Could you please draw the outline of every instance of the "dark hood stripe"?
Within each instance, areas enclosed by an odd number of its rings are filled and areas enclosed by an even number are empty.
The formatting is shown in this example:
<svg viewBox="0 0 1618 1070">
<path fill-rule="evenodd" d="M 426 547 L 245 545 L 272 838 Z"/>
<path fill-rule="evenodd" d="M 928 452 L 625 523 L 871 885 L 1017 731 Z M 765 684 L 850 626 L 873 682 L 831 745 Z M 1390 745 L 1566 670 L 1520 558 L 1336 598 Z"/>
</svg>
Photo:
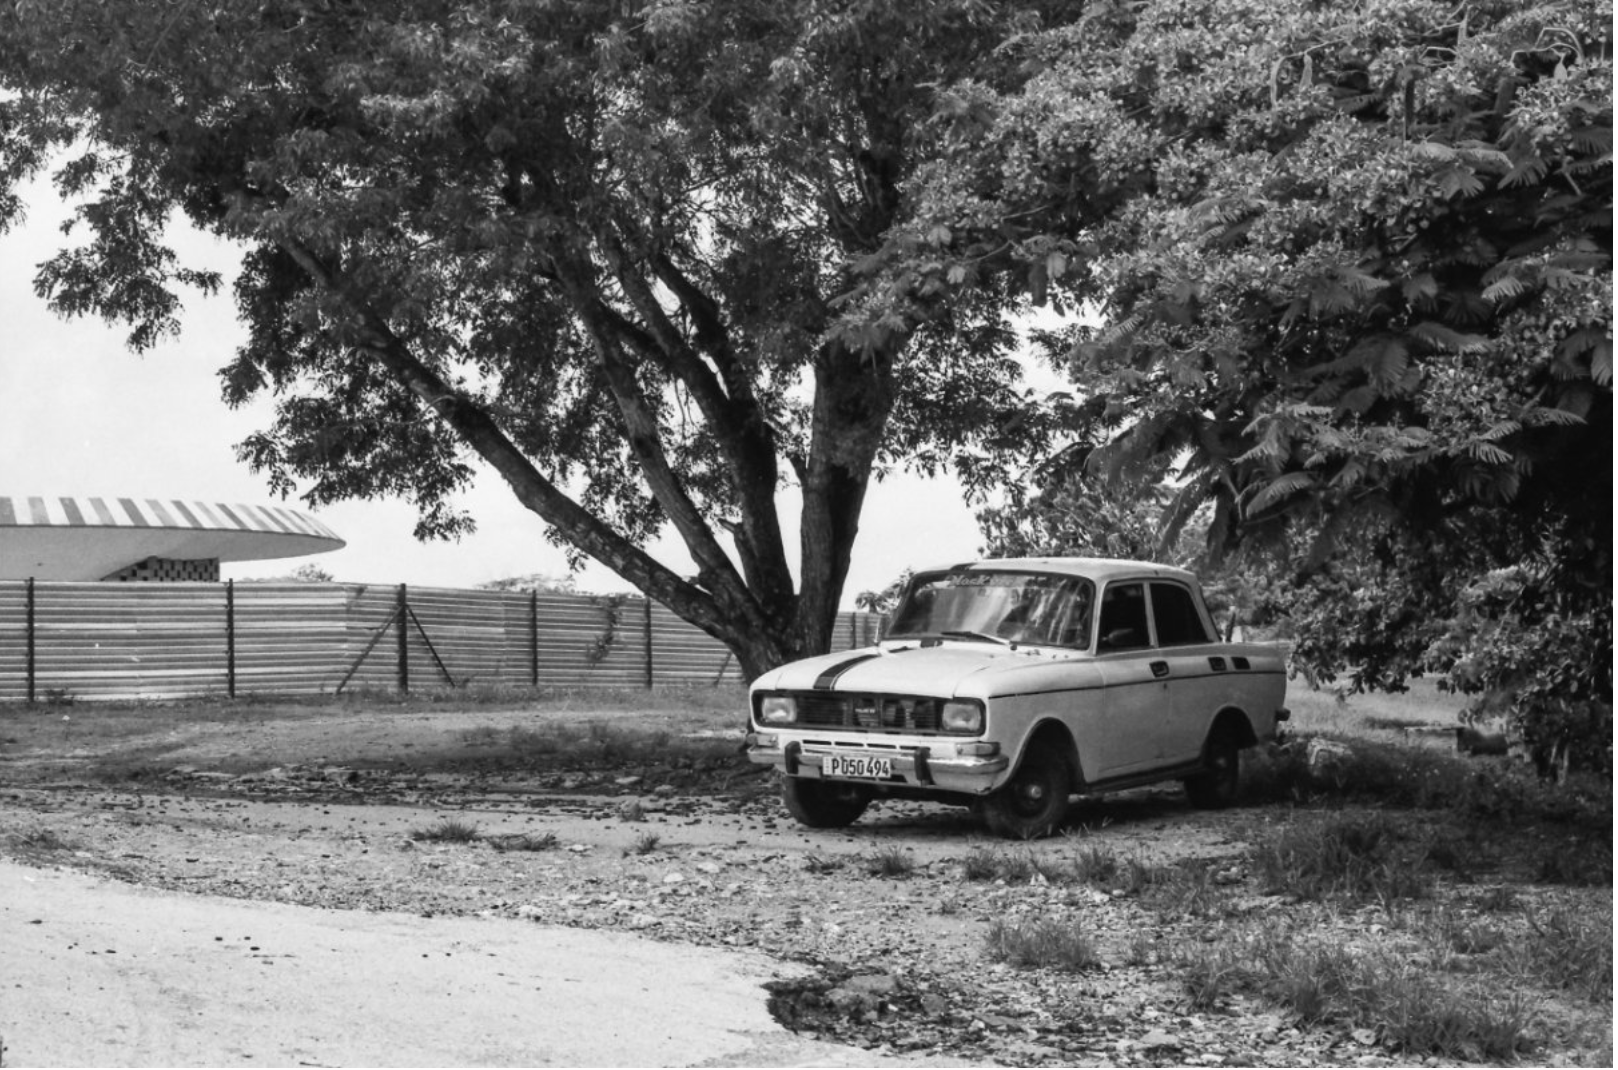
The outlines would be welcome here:
<svg viewBox="0 0 1618 1070">
<path fill-rule="evenodd" d="M 832 690 L 837 679 L 852 668 L 864 662 L 880 656 L 880 653 L 866 653 L 858 655 L 829 667 L 814 680 L 812 687 L 816 690 Z"/>
</svg>

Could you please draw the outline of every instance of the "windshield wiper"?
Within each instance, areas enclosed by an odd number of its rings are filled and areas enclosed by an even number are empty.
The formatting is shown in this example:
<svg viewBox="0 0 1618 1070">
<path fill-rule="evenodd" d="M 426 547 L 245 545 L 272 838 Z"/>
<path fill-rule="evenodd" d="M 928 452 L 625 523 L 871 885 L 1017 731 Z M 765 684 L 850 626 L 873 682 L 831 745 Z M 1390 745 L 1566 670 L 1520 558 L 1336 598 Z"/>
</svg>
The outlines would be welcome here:
<svg viewBox="0 0 1618 1070">
<path fill-rule="evenodd" d="M 1010 640 L 991 634 L 977 631 L 957 630 L 947 630 L 940 633 L 943 637 L 970 639 L 993 643 L 999 645 L 1011 645 Z"/>
</svg>

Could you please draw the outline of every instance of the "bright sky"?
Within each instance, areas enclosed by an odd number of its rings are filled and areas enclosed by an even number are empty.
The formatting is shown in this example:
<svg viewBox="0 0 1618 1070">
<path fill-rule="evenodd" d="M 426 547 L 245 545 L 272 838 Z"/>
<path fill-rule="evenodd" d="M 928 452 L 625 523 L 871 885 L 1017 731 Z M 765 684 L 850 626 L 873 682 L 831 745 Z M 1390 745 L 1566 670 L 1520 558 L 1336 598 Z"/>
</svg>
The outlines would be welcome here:
<svg viewBox="0 0 1618 1070">
<path fill-rule="evenodd" d="M 7 329 L 0 345 L 0 495 L 155 497 L 272 504 L 266 482 L 234 457 L 233 445 L 269 421 L 269 405 L 233 411 L 222 402 L 216 373 L 244 336 L 229 295 L 236 259 L 230 247 L 194 234 L 184 242 L 187 264 L 219 269 L 228 280 L 218 296 L 187 295 L 182 334 L 138 356 L 124 347 L 125 329 L 96 320 L 64 320 L 51 313 L 31 289 L 36 266 L 65 241 L 57 227 L 67 213 L 46 184 L 34 186 L 25 223 L 0 236 L 0 306 Z M 478 532 L 457 542 L 420 543 L 413 538 L 414 509 L 398 500 L 348 502 L 314 511 L 295 499 L 285 504 L 310 512 L 348 541 L 341 551 L 304 558 L 224 565 L 226 579 L 283 575 L 309 562 L 345 581 L 462 587 L 516 575 L 567 573 L 563 553 L 545 540 L 543 523 L 519 505 L 504 483 L 490 472 L 463 499 L 478 523 Z M 981 541 L 971 511 L 952 482 L 896 474 L 871 487 L 844 597 L 848 605 L 859 592 L 884 587 L 904 569 L 974 557 Z M 576 580 L 581 591 L 628 591 L 629 584 L 593 562 Z M 673 537 L 654 548 L 662 560 L 684 573 L 690 562 Z"/>
</svg>

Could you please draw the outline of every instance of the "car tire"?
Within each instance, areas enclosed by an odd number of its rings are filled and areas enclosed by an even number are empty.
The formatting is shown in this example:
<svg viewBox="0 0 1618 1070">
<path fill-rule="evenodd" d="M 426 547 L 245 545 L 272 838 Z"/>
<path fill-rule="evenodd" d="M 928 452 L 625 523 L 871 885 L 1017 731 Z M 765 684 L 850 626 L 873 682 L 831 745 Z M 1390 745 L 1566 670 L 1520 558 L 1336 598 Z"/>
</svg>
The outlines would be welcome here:
<svg viewBox="0 0 1618 1070">
<path fill-rule="evenodd" d="M 816 780 L 789 776 L 783 781 L 782 794 L 786 808 L 799 823 L 809 828 L 839 828 L 852 824 L 864 813 L 871 801 L 870 793 L 859 786 L 836 781 Z"/>
<path fill-rule="evenodd" d="M 989 830 L 1002 838 L 1025 840 L 1043 837 L 1056 831 L 1066 814 L 1071 786 L 1071 778 L 1067 764 L 1060 755 L 1050 750 L 1030 750 L 1024 757 L 1011 779 L 983 801 L 982 812 Z"/>
<path fill-rule="evenodd" d="M 1187 796 L 1194 806 L 1204 809 L 1221 809 L 1231 805 L 1237 800 L 1240 784 L 1240 749 L 1235 733 L 1225 728 L 1219 728 L 1209 737 L 1203 749 L 1202 770 L 1184 779 L 1183 783 Z"/>
</svg>

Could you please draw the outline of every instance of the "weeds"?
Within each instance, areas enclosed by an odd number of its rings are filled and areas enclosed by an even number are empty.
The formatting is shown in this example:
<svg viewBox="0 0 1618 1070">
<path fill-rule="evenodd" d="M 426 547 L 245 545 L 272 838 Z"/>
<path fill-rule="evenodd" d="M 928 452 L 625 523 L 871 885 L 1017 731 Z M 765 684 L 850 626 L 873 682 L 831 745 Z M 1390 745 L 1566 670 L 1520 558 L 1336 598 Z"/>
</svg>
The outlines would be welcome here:
<svg viewBox="0 0 1618 1070">
<path fill-rule="evenodd" d="M 1550 985 L 1574 992 L 1593 1002 L 1610 1002 L 1613 992 L 1613 932 L 1611 911 L 1583 909 L 1573 901 L 1559 900 L 1545 910 L 1529 912 L 1527 919 L 1531 932 L 1524 940 L 1523 953 L 1535 974 Z"/>
<path fill-rule="evenodd" d="M 15 835 L 14 842 L 21 848 L 44 852 L 77 850 L 77 843 L 50 829 L 34 829 Z"/>
<path fill-rule="evenodd" d="M 477 841 L 481 836 L 478 826 L 474 823 L 453 819 L 443 819 L 436 825 L 411 831 L 410 837 L 413 841 L 422 842 L 467 844 Z"/>
<path fill-rule="evenodd" d="M 1100 960 L 1093 942 L 1079 930 L 1076 921 L 1061 922 L 1046 917 L 1028 922 L 1009 922 L 1002 920 L 994 922 L 986 937 L 988 955 L 993 959 L 1020 968 L 1049 968 L 1078 973 L 1097 966 Z"/>
<path fill-rule="evenodd" d="M 1400 899 L 1429 896 L 1432 883 L 1415 858 L 1399 857 L 1395 850 L 1403 838 L 1402 830 L 1383 814 L 1335 815 L 1319 821 L 1295 822 L 1253 852 L 1265 888 L 1307 899 L 1345 898 L 1354 901 L 1376 900 L 1386 903 Z"/>
<path fill-rule="evenodd" d="M 965 880 L 973 882 L 988 882 L 998 879 L 1001 875 L 1001 854 L 993 849 L 985 846 L 977 846 L 967 855 L 963 863 L 963 876 Z"/>
<path fill-rule="evenodd" d="M 1407 957 L 1390 952 L 1353 950 L 1343 945 L 1321 945 L 1298 940 L 1294 933 L 1265 930 L 1232 944 L 1188 952 L 1179 959 L 1190 1003 L 1208 1009 L 1236 992 L 1257 993 L 1293 1011 L 1305 1024 L 1331 1023 L 1374 1031 L 1380 1042 L 1398 1051 L 1449 1058 L 1501 1060 L 1513 1058 L 1533 1047 L 1530 1032 L 1535 1017 L 1532 1003 L 1519 992 L 1501 996 L 1423 969 Z"/>
<path fill-rule="evenodd" d="M 632 845 L 623 852 L 627 856 L 644 856 L 655 852 L 661 843 L 661 837 L 658 833 L 648 830 L 639 834 Z"/>
<path fill-rule="evenodd" d="M 484 837 L 486 843 L 498 851 L 527 852 L 537 852 L 553 850 L 559 846 L 558 837 L 552 831 L 543 833 L 524 833 Z"/>
<path fill-rule="evenodd" d="M 1248 971 L 1244 970 L 1235 948 L 1228 944 L 1217 944 L 1212 946 L 1194 947 L 1181 951 L 1175 960 L 1181 971 L 1181 980 L 1192 1008 L 1198 1010 L 1213 1010 L 1248 983 Z"/>
<path fill-rule="evenodd" d="M 1103 886 L 1110 884 L 1116 877 L 1121 866 L 1117 854 L 1112 849 L 1091 844 L 1075 850 L 1071 863 L 1071 870 L 1074 880 L 1081 883 Z"/>
<path fill-rule="evenodd" d="M 866 859 L 867 872 L 873 876 L 895 878 L 908 877 L 915 869 L 915 861 L 910 855 L 897 845 L 890 845 L 879 849 Z"/>
</svg>

